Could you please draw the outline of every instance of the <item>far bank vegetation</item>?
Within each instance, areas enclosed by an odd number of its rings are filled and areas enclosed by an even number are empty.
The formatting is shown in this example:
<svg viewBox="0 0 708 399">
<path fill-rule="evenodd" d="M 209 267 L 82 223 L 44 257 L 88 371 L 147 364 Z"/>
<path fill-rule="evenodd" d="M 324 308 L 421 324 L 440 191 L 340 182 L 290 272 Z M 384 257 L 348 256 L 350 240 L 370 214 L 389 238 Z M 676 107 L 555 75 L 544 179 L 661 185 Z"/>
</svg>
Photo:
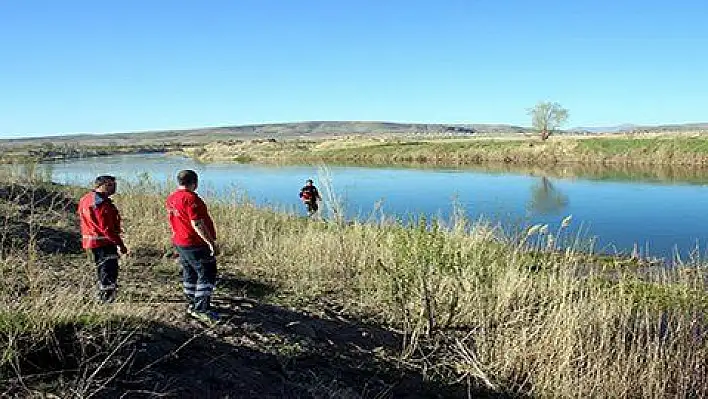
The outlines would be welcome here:
<svg viewBox="0 0 708 399">
<path fill-rule="evenodd" d="M 368 137 L 352 136 L 327 139 L 279 140 L 274 139 L 217 141 L 201 146 L 183 149 L 182 153 L 203 162 L 221 162 L 225 161 L 271 163 L 347 163 L 381 165 L 394 164 L 424 164 L 446 166 L 469 165 L 488 163 L 499 163 L 523 165 L 590 164 L 621 165 L 666 165 L 699 166 L 708 165 L 708 136 L 697 133 L 670 134 L 599 136 L 553 136 L 546 140 L 540 140 L 536 137 L 508 137 L 436 138 Z"/>
<path fill-rule="evenodd" d="M 160 153 L 185 148 L 181 145 L 170 143 L 132 144 L 106 143 L 94 145 L 89 145 L 79 142 L 66 142 L 57 144 L 45 141 L 37 144 L 12 145 L 0 144 L 0 164 L 5 164 L 47 161 L 55 161 L 114 155 Z"/>
</svg>

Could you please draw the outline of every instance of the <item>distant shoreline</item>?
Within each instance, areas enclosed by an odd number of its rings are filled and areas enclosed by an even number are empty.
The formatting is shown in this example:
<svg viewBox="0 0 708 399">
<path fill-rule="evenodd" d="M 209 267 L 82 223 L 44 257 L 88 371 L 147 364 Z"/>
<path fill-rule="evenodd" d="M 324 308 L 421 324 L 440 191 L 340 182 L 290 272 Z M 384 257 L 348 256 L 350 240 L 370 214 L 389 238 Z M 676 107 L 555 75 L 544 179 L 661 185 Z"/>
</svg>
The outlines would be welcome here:
<svg viewBox="0 0 708 399">
<path fill-rule="evenodd" d="M 0 164 L 47 162 L 98 157 L 120 155 L 129 155 L 164 153 L 178 151 L 182 151 L 185 146 L 179 145 L 162 145 L 140 146 L 108 146 L 86 147 L 60 146 L 37 146 L 25 147 L 0 151 Z"/>
<path fill-rule="evenodd" d="M 203 145 L 181 149 L 183 154 L 201 162 L 312 163 L 351 164 L 457 166 L 495 164 L 522 166 L 599 165 L 611 167 L 665 165 L 691 167 L 708 167 L 708 135 L 657 135 L 629 136 L 623 135 L 598 137 L 558 136 L 544 142 L 534 137 L 516 138 L 441 138 L 431 139 L 388 137 L 379 138 L 361 137 L 351 137 L 322 140 L 240 140 L 218 141 Z"/>
<path fill-rule="evenodd" d="M 101 145 L 44 143 L 37 145 L 0 147 L 0 163 L 42 162 L 128 154 L 170 153 L 183 155 L 205 163 L 220 162 L 279 164 L 326 163 L 332 164 L 454 166 L 507 165 L 514 167 L 548 167 L 590 165 L 620 168 L 630 166 L 708 167 L 708 135 L 703 132 L 675 132 L 662 134 L 571 136 L 564 135 L 552 136 L 547 142 L 533 136 L 506 135 L 502 136 L 445 136 L 430 137 L 393 135 L 383 136 L 354 135 L 323 138 L 276 139 L 272 138 L 214 140 L 203 143 L 188 142 L 178 143 L 124 144 Z"/>
<path fill-rule="evenodd" d="M 240 139 L 245 140 L 266 138 L 271 137 L 279 140 L 294 139 L 322 139 L 347 136 L 363 136 L 374 137 L 395 135 L 402 136 L 432 137 L 439 136 L 474 136 L 519 137 L 537 134 L 532 128 L 515 125 L 499 123 L 416 123 L 377 121 L 305 121 L 301 122 L 266 123 L 256 124 L 142 131 L 96 134 L 71 134 L 17 138 L 0 138 L 0 148 L 9 147 L 43 145 L 49 143 L 56 145 L 102 146 L 118 145 L 193 144 L 203 144 L 218 140 Z M 577 127 L 559 131 L 557 135 L 610 136 L 628 134 L 668 134 L 698 132 L 708 133 L 708 123 L 684 123 L 682 124 L 642 125 L 625 124 L 603 127 Z"/>
</svg>

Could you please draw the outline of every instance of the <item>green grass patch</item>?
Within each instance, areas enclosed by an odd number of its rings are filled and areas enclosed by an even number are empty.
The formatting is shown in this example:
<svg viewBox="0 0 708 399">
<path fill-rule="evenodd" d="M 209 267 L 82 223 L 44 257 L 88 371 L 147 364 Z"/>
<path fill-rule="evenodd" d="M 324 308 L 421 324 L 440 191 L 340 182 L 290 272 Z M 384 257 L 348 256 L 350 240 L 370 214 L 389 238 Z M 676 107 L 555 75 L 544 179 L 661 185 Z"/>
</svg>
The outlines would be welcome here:
<svg viewBox="0 0 708 399">
<path fill-rule="evenodd" d="M 704 312 L 708 311 L 708 295 L 704 289 L 691 287 L 684 284 L 663 284 L 648 282 L 637 280 L 622 280 L 612 288 L 624 296 L 629 296 L 634 303 L 640 306 L 660 310 L 689 311 L 693 311 Z"/>
</svg>

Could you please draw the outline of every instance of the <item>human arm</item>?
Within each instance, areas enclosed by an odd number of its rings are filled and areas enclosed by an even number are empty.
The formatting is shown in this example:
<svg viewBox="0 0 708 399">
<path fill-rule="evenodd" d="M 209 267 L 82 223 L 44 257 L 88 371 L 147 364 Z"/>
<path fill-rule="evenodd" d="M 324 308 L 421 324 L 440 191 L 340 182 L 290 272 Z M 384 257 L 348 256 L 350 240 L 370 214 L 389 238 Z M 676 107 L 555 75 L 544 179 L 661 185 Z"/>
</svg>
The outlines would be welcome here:
<svg viewBox="0 0 708 399">
<path fill-rule="evenodd" d="M 210 249 L 212 256 L 217 256 L 219 252 L 219 249 L 216 243 L 216 241 L 212 234 L 207 227 L 205 221 L 202 219 L 195 220 L 190 220 L 191 224 L 197 234 L 206 242 Z"/>
<path fill-rule="evenodd" d="M 208 213 L 206 205 L 204 203 L 198 196 L 195 195 L 188 198 L 184 208 L 187 217 L 193 230 L 210 249 L 212 255 L 216 256 L 219 251 L 215 242 L 216 240 L 216 230 L 212 221 Z"/>
<path fill-rule="evenodd" d="M 122 254 L 127 254 L 128 250 L 123 241 L 120 235 L 120 218 L 117 210 L 111 203 L 104 203 L 93 208 L 92 216 L 98 229 L 106 239 L 117 246 Z"/>
</svg>

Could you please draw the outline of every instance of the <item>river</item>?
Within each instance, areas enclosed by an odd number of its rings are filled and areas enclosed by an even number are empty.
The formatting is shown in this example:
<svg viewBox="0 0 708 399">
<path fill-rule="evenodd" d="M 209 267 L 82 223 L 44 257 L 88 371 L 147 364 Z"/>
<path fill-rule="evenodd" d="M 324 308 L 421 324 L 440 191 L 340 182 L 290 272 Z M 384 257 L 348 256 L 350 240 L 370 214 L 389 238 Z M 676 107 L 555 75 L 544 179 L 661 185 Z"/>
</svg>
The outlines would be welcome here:
<svg viewBox="0 0 708 399">
<path fill-rule="evenodd" d="M 691 252 L 702 255 L 708 240 L 708 172 L 693 172 L 682 178 L 680 173 L 672 173 L 670 178 L 644 174 L 613 173 L 566 176 L 536 170 L 448 168 L 363 167 L 351 166 L 280 166 L 222 163 L 202 164 L 190 159 L 157 154 L 79 159 L 53 163 L 49 166 L 54 182 L 88 185 L 96 175 L 111 174 L 130 184 L 148 179 L 163 185 L 170 185 L 179 169 L 195 169 L 200 175 L 200 192 L 204 197 L 239 198 L 244 195 L 256 204 L 287 212 L 306 213 L 298 201 L 298 193 L 307 178 L 313 178 L 326 200 L 322 212 L 326 218 L 334 197 L 348 218 L 380 220 L 382 216 L 406 218 L 422 214 L 449 219 L 456 207 L 473 220 L 483 219 L 499 224 L 509 231 L 520 230 L 531 224 L 548 224 L 550 232 L 556 232 L 564 218 L 572 214 L 572 223 L 565 236 L 579 237 L 584 246 L 592 251 L 611 254 L 638 251 L 642 256 L 661 257 L 671 260 L 678 254 L 685 260 Z"/>
</svg>

